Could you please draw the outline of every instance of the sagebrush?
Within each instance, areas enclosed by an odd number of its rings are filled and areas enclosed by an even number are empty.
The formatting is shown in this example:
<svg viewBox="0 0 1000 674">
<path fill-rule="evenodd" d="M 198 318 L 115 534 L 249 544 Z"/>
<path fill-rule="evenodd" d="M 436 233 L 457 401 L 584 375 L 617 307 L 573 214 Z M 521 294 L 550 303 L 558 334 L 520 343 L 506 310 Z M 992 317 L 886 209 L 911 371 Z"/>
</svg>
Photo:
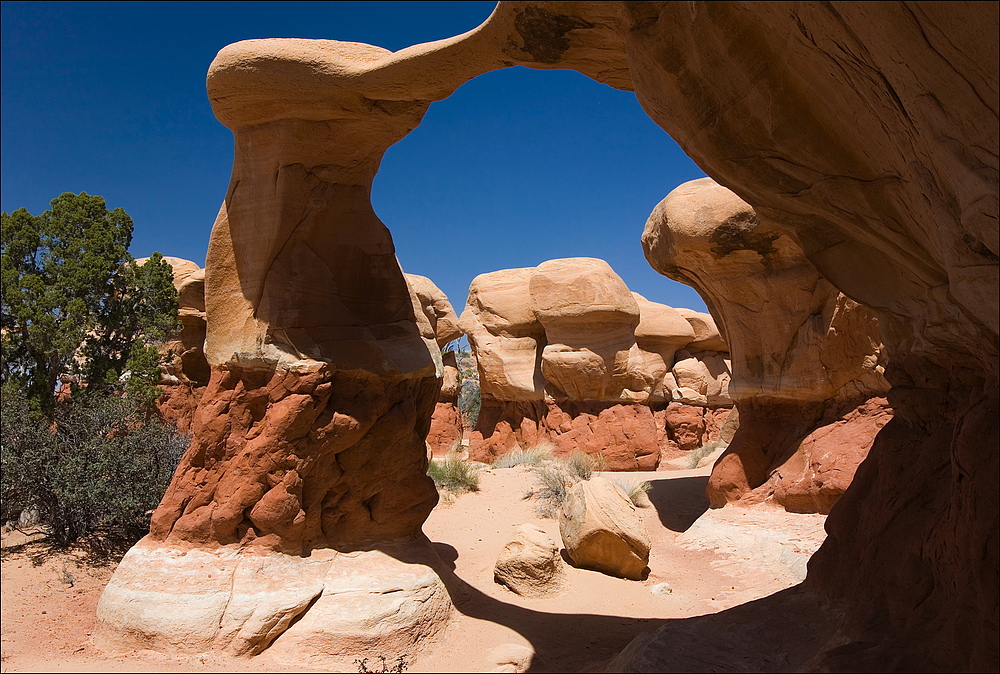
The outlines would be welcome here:
<svg viewBox="0 0 1000 674">
<path fill-rule="evenodd" d="M 519 448 L 505 454 L 492 463 L 492 468 L 512 468 L 520 465 L 533 466 L 537 466 L 550 459 L 552 455 L 552 451 L 554 447 L 551 443 L 540 443 L 530 448 Z"/>
<path fill-rule="evenodd" d="M 645 507 L 649 506 L 648 495 L 652 485 L 651 481 L 638 481 L 613 478 L 612 481 L 621 488 L 636 507 Z"/>
<path fill-rule="evenodd" d="M 16 520 L 26 511 L 36 514 L 38 522 L 49 530 L 52 543 L 66 547 L 81 537 L 98 532 L 107 537 L 131 544 L 148 532 L 149 512 L 158 505 L 189 441 L 137 401 L 117 395 L 95 395 L 56 404 L 50 417 L 31 409 L 27 395 L 10 382 L 2 391 L 2 424 L 0 430 L 0 515 L 4 521 Z"/>
<path fill-rule="evenodd" d="M 699 463 L 705 458 L 721 447 L 725 446 L 725 442 L 721 440 L 714 440 L 690 451 L 687 455 L 687 468 L 692 469 L 697 468 Z"/>
</svg>

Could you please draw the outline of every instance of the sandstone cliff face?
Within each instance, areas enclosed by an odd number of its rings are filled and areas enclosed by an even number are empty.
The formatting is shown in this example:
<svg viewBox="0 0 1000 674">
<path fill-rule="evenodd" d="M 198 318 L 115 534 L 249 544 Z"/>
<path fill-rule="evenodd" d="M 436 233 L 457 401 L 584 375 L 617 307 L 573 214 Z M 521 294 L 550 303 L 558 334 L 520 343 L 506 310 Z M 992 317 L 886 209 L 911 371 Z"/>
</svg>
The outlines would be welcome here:
<svg viewBox="0 0 1000 674">
<path fill-rule="evenodd" d="M 788 234 L 760 217 L 740 198 L 708 177 L 679 186 L 655 208 L 646 225 L 642 243 L 652 266 L 668 277 L 694 286 L 712 307 L 731 342 L 732 376 L 728 391 L 740 412 L 740 427 L 725 454 L 716 463 L 707 491 L 714 506 L 736 501 L 749 503 L 773 500 L 791 510 L 828 512 L 851 482 L 857 465 L 864 459 L 877 432 L 891 417 L 885 406 L 869 402 L 884 395 L 889 387 L 883 376 L 884 355 L 875 312 L 848 299 L 820 276 Z M 684 358 L 673 367 L 679 383 L 699 380 L 698 364 Z M 833 425 L 852 426 L 832 434 L 821 430 Z M 837 464 L 837 469 L 822 465 L 824 459 Z"/>
<path fill-rule="evenodd" d="M 558 456 L 578 451 L 601 455 L 608 470 L 654 470 L 662 457 L 674 458 L 715 438 L 731 404 L 728 394 L 729 370 L 727 348 L 710 316 L 685 310 L 691 319 L 672 308 L 633 294 L 606 262 L 591 257 L 550 260 L 534 268 L 506 270 L 480 275 L 473 281 L 461 323 L 477 356 L 483 407 L 470 441 L 470 457 L 487 463 L 516 448 L 552 443 Z M 697 358 L 684 348 L 714 346 L 722 351 L 697 350 Z M 678 416 L 679 409 L 691 410 Z"/>
<path fill-rule="evenodd" d="M 123 561 L 101 602 L 98 633 L 135 648 L 171 631 L 147 612 L 128 613 L 140 596 L 146 608 L 173 597 L 157 615 L 183 627 L 190 587 L 177 586 L 177 569 L 197 569 L 194 557 L 217 554 L 223 541 L 242 540 L 236 568 L 256 546 L 306 551 L 314 543 L 357 549 L 365 541 L 417 530 L 435 495 L 423 472 L 423 441 L 438 389 L 437 347 L 421 335 L 388 232 L 372 211 L 367 194 L 383 151 L 417 125 L 428 106 L 479 73 L 512 65 L 575 69 L 603 83 L 635 91 L 644 108 L 708 174 L 752 206 L 759 217 L 794 240 L 824 279 L 847 297 L 875 310 L 891 361 L 886 371 L 893 414 L 828 521 L 829 538 L 811 562 L 806 588 L 835 604 L 842 631 L 827 652 L 792 661 L 832 670 L 995 670 L 998 656 L 998 322 L 997 3 L 732 3 L 502 2 L 484 24 L 467 34 L 391 53 L 373 46 L 318 40 L 253 40 L 224 48 L 210 68 L 208 90 L 216 114 L 236 135 L 233 179 L 213 232 L 206 272 L 207 355 L 213 371 L 208 400 L 218 413 L 198 417 L 193 444 L 156 516 L 156 530 L 134 556 L 169 559 L 173 573 L 132 592 L 128 573 L 145 568 L 142 561 Z M 241 610 L 213 647 L 245 638 L 263 648 L 298 615 L 307 587 L 264 616 Z M 415 576 L 409 570 L 368 568 L 375 587 L 400 587 L 400 574 L 411 573 L 405 594 L 436 608 L 402 621 L 424 637 L 448 614 L 427 574 Z M 329 606 L 362 557 L 335 557 L 315 607 Z M 312 651 L 302 646 L 321 631 L 319 614 L 295 623 L 294 651 L 322 654 L 330 639 Z M 540 401 L 530 367 L 501 380 L 524 401 Z M 500 331 L 494 337 L 519 340 L 524 365 L 540 355 L 533 334 Z M 256 566 L 249 582 L 218 597 L 262 596 L 267 590 Z M 383 470 L 387 445 L 401 471 L 389 488 Z M 361 527 L 363 509 L 375 527 Z M 338 623 L 341 636 L 358 626 Z"/>
</svg>

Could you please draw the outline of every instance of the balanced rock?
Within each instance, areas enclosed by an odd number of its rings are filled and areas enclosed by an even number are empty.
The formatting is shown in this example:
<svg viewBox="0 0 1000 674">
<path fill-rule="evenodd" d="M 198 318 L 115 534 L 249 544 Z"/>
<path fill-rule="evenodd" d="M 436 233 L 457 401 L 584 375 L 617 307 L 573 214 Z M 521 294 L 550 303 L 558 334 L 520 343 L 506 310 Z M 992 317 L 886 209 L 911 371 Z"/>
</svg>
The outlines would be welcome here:
<svg viewBox="0 0 1000 674">
<path fill-rule="evenodd" d="M 841 495 L 880 429 L 890 417 L 883 397 L 889 386 L 883 375 L 884 354 L 875 313 L 845 297 L 815 270 L 792 237 L 759 215 L 736 195 L 707 177 L 679 186 L 653 210 L 642 238 L 648 261 L 662 274 L 694 286 L 714 308 L 728 338 L 731 361 L 721 362 L 718 357 L 696 358 L 686 351 L 679 352 L 671 372 L 677 385 L 676 401 L 688 403 L 732 398 L 740 412 L 740 425 L 726 453 L 716 462 L 707 491 L 714 506 L 736 501 L 750 503 L 771 500 L 795 510 L 827 512 Z M 832 424 L 855 426 L 853 432 L 838 431 L 835 437 L 848 441 L 841 448 L 809 452 L 809 460 L 796 456 L 808 435 Z M 692 316 L 692 324 L 701 323 L 701 344 L 717 339 L 707 322 Z M 836 462 L 837 469 L 781 468 L 784 463 L 815 466 L 823 461 Z M 728 376 L 732 374 L 724 395 L 712 370 Z M 880 414 L 859 414 L 858 409 L 870 409 L 873 401 L 883 401 Z"/>
<path fill-rule="evenodd" d="M 605 261 L 591 258 L 572 258 L 544 262 L 535 269 L 528 282 L 532 311 L 545 330 L 546 344 L 541 355 L 541 371 L 556 398 L 568 398 L 574 400 L 605 400 L 619 397 L 627 375 L 629 351 L 635 342 L 634 331 L 639 322 L 639 308 L 627 287 Z"/>
<path fill-rule="evenodd" d="M 520 595 L 535 596 L 557 592 L 561 587 L 564 570 L 559 548 L 546 532 L 536 525 L 522 524 L 516 528 L 515 532 L 499 554 L 494 569 L 494 580 Z"/>
<path fill-rule="evenodd" d="M 559 519 L 562 542 L 575 566 L 633 580 L 641 580 L 649 560 L 650 541 L 635 507 L 622 489 L 611 481 L 598 477 L 574 485 L 563 505 Z"/>
<path fill-rule="evenodd" d="M 461 323 L 478 360 L 482 407 L 470 443 L 470 457 L 489 463 L 514 448 L 550 443 L 558 457 L 577 451 L 600 455 L 608 471 L 655 470 L 662 455 L 683 453 L 660 412 L 675 400 L 714 410 L 730 408 L 728 361 L 724 355 L 701 348 L 694 357 L 684 349 L 694 342 L 726 348 L 710 317 L 694 323 L 672 307 L 650 301 L 632 292 L 606 262 L 591 257 L 550 260 L 534 268 L 506 270 L 481 275 L 473 281 Z M 677 354 L 684 354 L 687 371 L 694 371 L 679 387 L 675 373 Z"/>
</svg>

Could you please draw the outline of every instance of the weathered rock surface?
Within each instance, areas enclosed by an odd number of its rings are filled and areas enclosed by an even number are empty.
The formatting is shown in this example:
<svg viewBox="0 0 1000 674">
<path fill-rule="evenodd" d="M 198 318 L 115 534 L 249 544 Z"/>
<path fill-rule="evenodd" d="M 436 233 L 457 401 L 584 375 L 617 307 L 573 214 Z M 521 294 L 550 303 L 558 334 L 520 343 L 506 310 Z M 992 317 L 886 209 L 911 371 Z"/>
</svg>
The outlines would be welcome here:
<svg viewBox="0 0 1000 674">
<path fill-rule="evenodd" d="M 477 356 L 483 406 L 470 441 L 470 457 L 488 462 L 517 447 L 552 443 L 558 456 L 578 451 L 602 455 L 607 470 L 655 470 L 663 450 L 693 449 L 687 443 L 674 441 L 672 428 L 657 425 L 669 418 L 659 413 L 675 400 L 720 410 L 731 404 L 726 392 L 729 380 L 728 360 L 714 351 L 699 351 L 697 358 L 682 349 L 696 341 L 726 348 L 709 316 L 699 321 L 698 329 L 677 310 L 631 293 L 606 262 L 591 258 L 551 260 L 534 268 L 499 271 L 478 276 L 470 288 L 468 304 L 460 321 Z M 673 370 L 678 352 L 685 356 L 681 377 L 684 386 L 679 386 Z"/>
<path fill-rule="evenodd" d="M 303 557 L 261 551 L 249 554 L 235 546 L 216 548 L 165 547 L 147 539 L 130 550 L 104 592 L 98 607 L 94 643 L 105 649 L 141 647 L 161 651 L 199 652 L 217 648 L 235 655 L 253 655 L 267 648 L 279 661 L 352 664 L 356 654 L 363 651 L 400 652 L 412 647 L 416 641 L 437 631 L 451 609 L 451 602 L 439 575 L 438 562 L 428 545 L 388 546 L 381 550 L 340 553 L 328 549 Z"/>
<path fill-rule="evenodd" d="M 524 524 L 517 527 L 511 538 L 500 552 L 494 568 L 494 580 L 517 594 L 525 596 L 537 596 L 559 591 L 564 569 L 559 547 L 546 532 L 536 525 Z"/>
<path fill-rule="evenodd" d="M 612 482 L 603 478 L 597 477 L 577 483 L 570 492 L 560 511 L 559 523 L 562 542 L 575 566 L 633 580 L 641 580 L 648 564 L 650 545 L 648 536 L 634 506 L 622 489 Z"/>
<path fill-rule="evenodd" d="M 875 312 L 848 299 L 818 274 L 791 237 L 759 216 L 742 200 L 707 177 L 678 187 L 653 210 L 642 239 L 648 260 L 659 272 L 697 288 L 716 313 L 731 343 L 732 378 L 727 390 L 740 412 L 740 426 L 726 452 L 717 463 L 707 490 L 714 506 L 736 501 L 747 503 L 775 499 L 800 511 L 828 512 L 847 486 L 878 430 L 890 417 L 883 395 L 889 387 L 883 376 L 883 352 Z M 672 370 L 682 401 L 717 400 L 721 394 L 711 370 L 729 371 L 717 358 L 696 359 L 681 350 Z M 818 433 L 828 439 L 822 452 L 802 445 L 808 436 L 833 423 L 841 429 L 836 434 Z M 710 341 L 709 328 L 698 335 Z M 874 413 L 882 425 L 869 423 Z M 857 423 L 857 432 L 842 429 Z M 838 448 L 832 439 L 845 443 Z"/>
<path fill-rule="evenodd" d="M 591 258 L 572 258 L 544 262 L 536 267 L 529 280 L 530 309 L 545 331 L 546 344 L 541 355 L 541 371 L 555 399 L 586 400 L 603 400 L 617 398 L 624 386 L 628 368 L 629 351 L 635 342 L 634 331 L 639 321 L 639 309 L 628 288 L 606 262 Z"/>
<path fill-rule="evenodd" d="M 839 643 L 817 667 L 835 670 L 996 669 L 998 660 L 998 453 L 998 301 L 998 207 L 997 4 L 936 5 L 900 2 L 872 5 L 837 2 L 824 4 L 632 3 L 627 41 L 631 76 L 642 106 L 709 175 L 733 190 L 761 216 L 795 238 L 809 260 L 832 285 L 856 301 L 875 308 L 890 359 L 886 372 L 893 419 L 879 432 L 867 458 L 828 519 L 829 538 L 811 561 L 807 584 L 846 612 Z"/>
</svg>

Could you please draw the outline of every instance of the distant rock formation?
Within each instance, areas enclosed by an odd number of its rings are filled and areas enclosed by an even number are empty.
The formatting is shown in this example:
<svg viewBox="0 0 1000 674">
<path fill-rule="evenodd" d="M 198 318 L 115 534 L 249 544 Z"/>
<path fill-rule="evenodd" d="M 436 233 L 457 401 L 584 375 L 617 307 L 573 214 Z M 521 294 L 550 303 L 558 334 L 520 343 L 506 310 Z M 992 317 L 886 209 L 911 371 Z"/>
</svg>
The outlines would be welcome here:
<svg viewBox="0 0 1000 674">
<path fill-rule="evenodd" d="M 453 450 L 460 448 L 464 428 L 462 416 L 458 406 L 460 387 L 458 363 L 454 352 L 448 351 L 441 354 L 443 370 L 440 393 L 431 420 L 426 442 L 432 456 L 443 457 Z M 405 277 L 413 295 L 415 316 L 425 316 L 429 326 L 425 336 L 434 339 L 441 348 L 461 336 L 458 319 L 446 295 L 427 277 L 406 273 Z"/>
<path fill-rule="evenodd" d="M 732 403 L 728 396 L 729 370 L 727 348 L 710 315 L 657 304 L 631 292 L 605 261 L 590 257 L 549 260 L 534 268 L 503 270 L 480 275 L 473 281 L 460 324 L 468 336 L 478 364 L 482 406 L 469 446 L 470 457 L 487 463 L 515 448 L 552 443 L 558 456 L 580 451 L 600 456 L 608 471 L 655 470 L 662 458 L 673 458 L 716 438 Z"/>
<path fill-rule="evenodd" d="M 173 359 L 161 368 L 161 377 L 159 383 L 163 392 L 157 403 L 157 409 L 162 417 L 176 426 L 181 433 L 187 434 L 191 433 L 196 410 L 210 378 L 210 369 L 204 353 L 204 346 L 206 331 L 204 269 L 191 261 L 179 258 L 164 256 L 163 260 L 171 265 L 173 272 L 173 282 L 178 294 L 178 318 L 182 326 L 180 332 L 171 336 L 159 347 L 162 353 L 172 352 Z M 135 261 L 140 264 L 144 263 L 148 258 L 142 258 Z"/>
<path fill-rule="evenodd" d="M 730 502 L 753 503 L 772 500 L 792 511 L 828 513 L 850 484 L 858 465 L 865 458 L 877 432 L 892 418 L 884 397 L 890 386 L 883 376 L 885 357 L 875 312 L 845 297 L 816 271 L 791 237 L 756 214 L 750 206 L 708 177 L 679 186 L 653 210 L 642 238 L 649 263 L 664 275 L 695 287 L 713 309 L 731 342 L 732 372 L 729 393 L 739 411 L 740 426 L 726 452 L 715 464 L 707 492 L 714 507 Z M 685 378 L 697 379 L 697 367 L 684 363 Z"/>
</svg>

